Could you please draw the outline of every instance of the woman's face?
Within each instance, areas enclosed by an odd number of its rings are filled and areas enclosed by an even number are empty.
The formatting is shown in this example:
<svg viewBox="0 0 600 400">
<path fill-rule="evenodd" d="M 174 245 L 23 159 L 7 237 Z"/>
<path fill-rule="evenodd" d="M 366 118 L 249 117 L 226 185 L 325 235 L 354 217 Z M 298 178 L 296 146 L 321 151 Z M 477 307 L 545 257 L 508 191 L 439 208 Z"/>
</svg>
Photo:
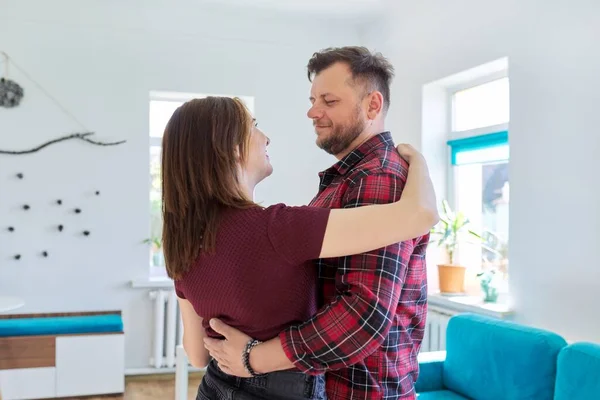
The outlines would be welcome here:
<svg viewBox="0 0 600 400">
<path fill-rule="evenodd" d="M 256 184 L 272 174 L 273 168 L 270 162 L 267 150 L 270 140 L 254 123 L 251 132 L 248 148 L 248 152 L 246 162 L 244 167 L 246 176 L 248 176 Z"/>
</svg>

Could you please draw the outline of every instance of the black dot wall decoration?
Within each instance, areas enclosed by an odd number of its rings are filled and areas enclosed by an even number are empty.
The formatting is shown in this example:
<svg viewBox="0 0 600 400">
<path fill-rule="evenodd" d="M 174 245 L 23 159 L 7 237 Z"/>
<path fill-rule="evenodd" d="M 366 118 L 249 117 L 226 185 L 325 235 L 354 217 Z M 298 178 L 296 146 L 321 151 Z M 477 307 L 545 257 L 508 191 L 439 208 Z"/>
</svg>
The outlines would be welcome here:
<svg viewBox="0 0 600 400">
<path fill-rule="evenodd" d="M 40 89 L 42 93 L 55 103 L 61 111 L 79 127 L 78 131 L 66 134 L 60 134 L 53 138 L 36 144 L 30 148 L 12 149 L 3 149 L 0 142 L 0 157 L 9 156 L 26 155 L 38 152 L 50 146 L 67 142 L 79 142 L 96 149 L 101 148 L 105 149 L 126 143 L 126 140 L 110 141 L 104 141 L 93 131 L 84 126 L 67 108 L 62 105 L 45 89 L 5 53 L 0 50 L 0 57 L 5 57 L 2 65 L 5 69 L 4 75 L 0 75 L 0 107 L 17 107 L 24 95 L 23 87 L 8 77 L 8 64 L 22 72 L 23 76 L 29 80 Z M 57 210 L 57 206 L 70 203 L 70 199 L 63 200 L 53 196 L 46 199 L 45 206 L 55 212 L 62 211 L 68 214 L 82 214 L 82 209 L 88 206 L 84 203 L 80 204 L 77 208 L 68 206 L 61 210 Z M 19 199 L 11 206 L 19 213 L 31 210 L 31 206 L 26 202 L 35 201 L 31 215 L 38 212 L 43 213 L 48 212 L 37 202 L 37 196 L 33 199 Z M 0 226 L 0 233 L 6 229 L 10 232 L 16 232 L 13 236 L 23 235 L 23 242 L 29 240 L 26 230 L 15 222 L 16 226 Z M 9 178 L 13 185 L 18 180 L 21 185 L 29 172 L 25 170 L 15 170 Z M 73 232 L 82 232 L 76 236 L 90 236 L 90 231 L 81 226 L 73 226 L 70 221 L 69 230 Z M 33 255 L 39 257 L 48 257 L 50 252 L 54 252 L 54 249 L 41 247 L 33 251 Z M 63 231 L 64 227 L 59 218 L 50 227 L 52 235 Z M 83 197 L 89 199 L 90 195 L 100 196 L 100 188 L 93 189 L 89 188 L 85 192 Z M 27 253 L 16 254 L 12 252 L 1 256 L 20 260 L 22 256 L 27 259 Z M 86 209 L 85 217 L 94 216 L 93 209 Z M 11 192 L 9 188 L 8 193 L 20 193 L 17 191 Z M 43 196 L 43 192 L 36 193 Z M 5 248 L 0 245 L 0 249 Z"/>
<path fill-rule="evenodd" d="M 5 225 L 4 227 L 0 227 L 0 231 L 3 230 L 10 233 L 19 235 L 23 233 L 19 226 L 11 225 L 9 226 Z M 49 258 L 52 249 L 39 249 L 34 251 L 33 255 L 38 257 Z M 53 197 L 48 204 L 51 209 L 54 206 L 61 206 L 66 203 L 64 198 Z M 91 237 L 91 229 L 80 230 L 75 226 L 70 226 L 71 230 L 75 232 L 79 230 L 81 237 Z M 82 206 L 70 208 L 66 210 L 69 213 L 77 214 L 81 215 L 86 205 L 82 203 Z M 51 226 L 52 231 L 57 233 L 65 231 L 65 224 L 56 222 L 56 224 Z M 18 207 L 24 211 L 29 211 L 36 207 L 35 205 L 32 207 L 29 202 L 23 201 Z M 16 180 L 14 179 L 23 180 L 26 174 L 26 170 L 25 172 L 14 172 L 9 179 Z M 22 253 L 18 254 L 8 254 L 6 255 L 15 261 L 23 260 L 22 259 L 28 257 Z M 97 189 L 92 189 L 91 194 L 95 196 L 101 196 L 101 190 Z M 43 209 L 40 211 L 44 212 L 43 207 L 37 207 Z M 84 192 L 84 197 L 87 197 Z M 89 197 L 90 192 L 88 192 Z"/>
</svg>

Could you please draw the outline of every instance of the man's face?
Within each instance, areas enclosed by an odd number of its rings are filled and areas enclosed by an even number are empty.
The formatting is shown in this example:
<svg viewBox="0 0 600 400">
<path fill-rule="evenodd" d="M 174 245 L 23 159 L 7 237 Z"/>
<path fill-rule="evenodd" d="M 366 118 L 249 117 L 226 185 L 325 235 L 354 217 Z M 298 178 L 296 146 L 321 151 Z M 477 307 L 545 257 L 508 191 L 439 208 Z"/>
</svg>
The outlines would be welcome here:
<svg viewBox="0 0 600 400">
<path fill-rule="evenodd" d="M 364 89 L 359 84 L 351 85 L 352 74 L 348 66 L 343 63 L 337 63 L 324 70 L 314 77 L 312 84 L 310 99 L 312 105 L 307 114 L 313 121 L 317 138 L 316 142 L 318 146 L 330 154 L 335 155 L 344 152 L 361 133 L 365 130 L 367 119 L 363 96 Z"/>
</svg>

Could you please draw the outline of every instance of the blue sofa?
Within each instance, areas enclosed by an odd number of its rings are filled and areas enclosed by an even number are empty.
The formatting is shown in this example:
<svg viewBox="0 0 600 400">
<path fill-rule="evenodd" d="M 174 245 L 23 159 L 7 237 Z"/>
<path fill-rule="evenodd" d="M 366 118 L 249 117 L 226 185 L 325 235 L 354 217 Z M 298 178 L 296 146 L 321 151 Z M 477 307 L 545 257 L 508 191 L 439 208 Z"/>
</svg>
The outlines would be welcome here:
<svg viewBox="0 0 600 400">
<path fill-rule="evenodd" d="M 461 314 L 450 319 L 446 334 L 446 352 L 424 353 L 420 355 L 420 372 L 416 387 L 419 400 L 453 400 L 457 399 L 494 400 L 512 399 L 559 400 L 579 400 L 600 399 L 600 346 L 588 343 L 578 343 L 570 345 L 560 336 L 552 332 L 474 314 Z"/>
<path fill-rule="evenodd" d="M 558 360 L 557 375 L 554 400 L 569 400 L 600 399 L 600 345 L 597 344 L 583 343 L 575 343 L 566 347 L 559 353 Z"/>
</svg>

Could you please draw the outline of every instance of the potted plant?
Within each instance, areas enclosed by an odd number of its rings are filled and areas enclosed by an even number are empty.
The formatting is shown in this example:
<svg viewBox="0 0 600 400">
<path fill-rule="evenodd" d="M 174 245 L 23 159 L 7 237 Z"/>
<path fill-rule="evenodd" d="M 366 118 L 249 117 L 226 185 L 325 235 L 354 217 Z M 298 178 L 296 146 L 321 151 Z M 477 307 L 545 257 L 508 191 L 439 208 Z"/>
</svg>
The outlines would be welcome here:
<svg viewBox="0 0 600 400">
<path fill-rule="evenodd" d="M 456 294 L 460 294 L 465 292 L 465 275 L 466 267 L 456 263 L 456 253 L 461 242 L 467 242 L 469 238 L 474 239 L 481 243 L 482 239 L 480 235 L 468 228 L 470 221 L 461 211 L 456 212 L 451 209 L 447 200 L 443 200 L 439 223 L 431 230 L 431 236 L 433 240 L 439 247 L 443 247 L 448 256 L 448 263 L 444 263 L 438 264 L 439 287 L 441 293 Z"/>
<path fill-rule="evenodd" d="M 502 279 L 506 275 L 508 266 L 508 243 L 496 233 L 490 231 L 486 231 L 481 234 L 485 243 L 482 255 L 483 266 L 482 264 L 483 271 L 477 274 L 483 295 L 483 302 L 494 303 L 498 300 L 500 283 Z"/>
<path fill-rule="evenodd" d="M 151 246 L 152 266 L 159 267 L 164 266 L 164 257 L 162 251 L 162 242 L 160 237 L 152 237 L 144 240 L 144 244 L 150 244 Z"/>
<path fill-rule="evenodd" d="M 480 285 L 484 295 L 483 302 L 494 303 L 498 300 L 498 289 L 497 278 L 495 269 L 489 269 L 491 270 L 484 271 L 477 274 L 477 276 L 480 280 Z"/>
</svg>

